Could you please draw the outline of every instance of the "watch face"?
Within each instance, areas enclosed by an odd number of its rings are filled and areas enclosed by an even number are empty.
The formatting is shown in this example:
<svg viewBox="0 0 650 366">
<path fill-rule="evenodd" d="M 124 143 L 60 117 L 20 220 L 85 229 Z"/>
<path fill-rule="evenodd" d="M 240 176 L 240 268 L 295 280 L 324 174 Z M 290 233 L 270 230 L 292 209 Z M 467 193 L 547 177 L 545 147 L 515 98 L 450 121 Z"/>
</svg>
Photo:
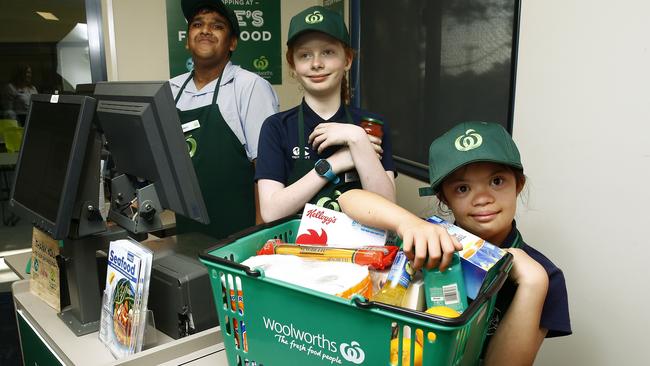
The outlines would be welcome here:
<svg viewBox="0 0 650 366">
<path fill-rule="evenodd" d="M 330 163 L 325 160 L 320 160 L 315 164 L 314 168 L 317 174 L 321 176 L 324 176 L 330 169 Z"/>
</svg>

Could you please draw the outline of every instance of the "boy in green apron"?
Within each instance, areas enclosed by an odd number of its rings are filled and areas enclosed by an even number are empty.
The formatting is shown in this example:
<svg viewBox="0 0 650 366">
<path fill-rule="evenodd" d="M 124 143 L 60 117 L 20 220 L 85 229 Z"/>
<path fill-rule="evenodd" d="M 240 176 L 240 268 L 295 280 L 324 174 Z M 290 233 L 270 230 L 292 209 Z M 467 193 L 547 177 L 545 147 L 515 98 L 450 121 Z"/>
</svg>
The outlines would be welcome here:
<svg viewBox="0 0 650 366">
<path fill-rule="evenodd" d="M 260 128 L 265 118 L 278 111 L 278 98 L 270 84 L 262 78 L 231 63 L 230 57 L 237 47 L 239 27 L 235 14 L 219 0 L 182 0 L 181 5 L 184 15 L 188 22 L 187 47 L 192 56 L 193 70 L 170 80 L 170 85 L 173 93 L 188 147 L 199 181 L 210 219 L 210 225 L 204 225 L 180 216 L 176 218 L 178 233 L 201 232 L 218 239 L 253 225 L 256 221 L 256 201 L 253 177 Z"/>
</svg>

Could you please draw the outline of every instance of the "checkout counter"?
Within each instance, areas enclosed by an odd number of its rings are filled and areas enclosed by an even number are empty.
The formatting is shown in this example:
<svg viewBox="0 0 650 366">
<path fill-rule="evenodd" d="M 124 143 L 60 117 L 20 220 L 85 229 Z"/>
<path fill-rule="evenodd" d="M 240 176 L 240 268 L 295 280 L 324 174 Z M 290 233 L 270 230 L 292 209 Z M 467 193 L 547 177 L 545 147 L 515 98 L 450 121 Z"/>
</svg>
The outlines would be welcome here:
<svg viewBox="0 0 650 366">
<path fill-rule="evenodd" d="M 4 257 L 5 263 L 20 279 L 12 283 L 12 290 L 21 343 L 24 365 L 157 365 L 188 365 L 193 366 L 208 365 L 215 366 L 228 366 L 222 335 L 218 326 L 175 340 L 158 330 L 154 330 L 156 342 L 146 346 L 143 351 L 119 360 L 115 359 L 98 337 L 98 331 L 77 337 L 57 315 L 57 312 L 29 290 L 29 275 L 24 271 L 32 252 L 24 252 Z M 174 238 L 166 238 L 152 241 L 154 246 L 165 246 L 165 242 Z"/>
<path fill-rule="evenodd" d="M 33 95 L 20 155 L 1 156 L 0 167 L 15 168 L 15 186 L 11 199 L 12 211 L 54 239 L 64 241 L 62 256 L 70 260 L 64 265 L 68 285 L 71 305 L 60 314 L 29 289 L 30 282 L 26 267 L 31 251 L 4 256 L 4 262 L 21 279 L 10 281 L 24 365 L 227 365 L 223 339 L 219 327 L 202 327 L 200 331 L 177 340 L 151 326 L 154 341 L 145 344 L 141 352 L 116 360 L 98 337 L 99 320 L 86 321 L 87 315 L 99 317 L 93 306 L 98 307 L 96 275 L 101 277 L 97 270 L 95 254 L 110 238 L 100 236 L 109 231 L 99 203 L 103 192 L 100 159 L 107 143 L 115 168 L 110 187 L 111 195 L 109 219 L 131 233 L 143 234 L 164 230 L 162 214 L 168 209 L 202 222 L 208 219 L 200 192 L 168 84 L 163 82 L 140 83 L 124 82 L 120 83 L 103 83 L 95 88 L 95 99 L 79 95 Z M 143 244 L 161 248 L 174 237 L 159 239 L 150 236 Z M 2 187 L 3 199 L 8 197 L 8 184 Z M 79 315 L 82 327 L 75 327 L 74 317 Z M 203 291 L 202 296 L 211 296 L 211 291 Z M 100 121 L 104 128 L 99 132 Z M 163 300 L 165 306 L 172 304 Z"/>
</svg>

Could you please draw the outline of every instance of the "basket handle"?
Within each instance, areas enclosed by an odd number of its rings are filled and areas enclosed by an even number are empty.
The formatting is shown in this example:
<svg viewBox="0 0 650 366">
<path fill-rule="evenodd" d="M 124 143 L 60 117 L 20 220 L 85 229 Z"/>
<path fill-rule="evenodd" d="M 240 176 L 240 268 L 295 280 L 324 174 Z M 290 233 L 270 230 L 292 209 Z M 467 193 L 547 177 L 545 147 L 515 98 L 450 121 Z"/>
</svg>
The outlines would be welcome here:
<svg viewBox="0 0 650 366">
<path fill-rule="evenodd" d="M 261 275 L 261 271 L 257 269 L 251 269 L 250 267 L 241 265 L 243 266 L 240 267 L 244 267 L 242 269 L 246 272 L 248 276 L 255 277 L 260 277 Z"/>
<path fill-rule="evenodd" d="M 471 311 L 466 311 L 457 318 L 448 318 L 413 310 L 384 303 L 372 301 L 369 301 L 362 297 L 355 297 L 353 299 L 354 304 L 358 307 L 367 310 L 375 308 L 388 311 L 392 313 L 397 313 L 412 318 L 416 318 L 423 321 L 452 326 L 462 325 L 462 324 L 466 323 L 470 316 Z"/>
</svg>

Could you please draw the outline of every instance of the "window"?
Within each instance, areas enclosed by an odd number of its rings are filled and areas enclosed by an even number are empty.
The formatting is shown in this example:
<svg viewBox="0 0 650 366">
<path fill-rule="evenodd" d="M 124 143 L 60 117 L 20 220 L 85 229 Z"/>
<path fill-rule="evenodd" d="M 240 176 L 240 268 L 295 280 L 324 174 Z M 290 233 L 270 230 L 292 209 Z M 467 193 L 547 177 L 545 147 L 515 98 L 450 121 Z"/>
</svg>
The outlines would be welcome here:
<svg viewBox="0 0 650 366">
<path fill-rule="evenodd" d="M 105 67 L 101 48 L 100 7 L 100 0 L 66 0 L 54 1 L 34 0 L 0 1 L 0 21 L 3 25 L 0 31 L 0 84 L 2 88 L 2 114 L 4 118 L 24 120 L 24 104 L 28 102 L 30 93 L 60 93 L 73 92 L 77 84 L 89 83 L 105 79 Z"/>
<path fill-rule="evenodd" d="M 420 179 L 428 180 L 428 148 L 432 140 L 460 122 L 472 120 L 499 122 L 511 132 L 519 11 L 519 0 L 444 0 L 440 1 L 418 0 L 406 1 L 376 0 L 352 2 L 352 24 L 354 41 L 355 17 L 358 21 L 359 39 L 358 75 L 351 80 L 359 80 L 355 102 L 363 108 L 384 115 L 391 127 L 395 156 L 399 170 Z"/>
</svg>

